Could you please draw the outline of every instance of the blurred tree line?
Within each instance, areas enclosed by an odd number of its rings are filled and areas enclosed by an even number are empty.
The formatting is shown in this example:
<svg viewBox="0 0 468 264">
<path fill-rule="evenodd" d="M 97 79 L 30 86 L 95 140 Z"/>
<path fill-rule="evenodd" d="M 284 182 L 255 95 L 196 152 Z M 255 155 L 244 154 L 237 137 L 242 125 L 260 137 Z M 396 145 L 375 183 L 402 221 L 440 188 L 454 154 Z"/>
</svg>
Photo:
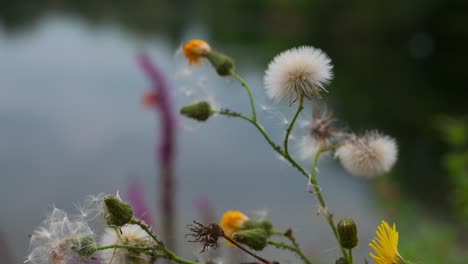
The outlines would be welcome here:
<svg viewBox="0 0 468 264">
<path fill-rule="evenodd" d="M 450 201 L 452 182 L 441 162 L 442 157 L 450 148 L 441 138 L 433 123 L 438 115 L 453 116 L 466 115 L 468 94 L 464 78 L 468 75 L 465 61 L 468 56 L 468 0 L 359 1 L 265 0 L 210 0 L 192 1 L 176 0 L 136 1 L 50 0 L 46 1 L 24 0 L 10 1 L 0 0 L 0 25 L 6 33 L 14 34 L 34 26 L 43 15 L 56 13 L 79 17 L 92 25 L 114 23 L 132 32 L 146 36 L 165 34 L 173 40 L 176 47 L 181 41 L 181 36 L 190 23 L 201 23 L 211 33 L 217 47 L 221 47 L 235 57 L 250 58 L 251 62 L 265 66 L 274 55 L 283 50 L 294 46 L 307 44 L 323 48 L 333 60 L 336 77 L 330 88 L 331 107 L 339 118 L 348 122 L 358 132 L 367 127 L 379 128 L 398 139 L 401 154 L 395 178 L 404 188 L 405 192 L 426 204 L 428 210 L 443 210 Z"/>
</svg>

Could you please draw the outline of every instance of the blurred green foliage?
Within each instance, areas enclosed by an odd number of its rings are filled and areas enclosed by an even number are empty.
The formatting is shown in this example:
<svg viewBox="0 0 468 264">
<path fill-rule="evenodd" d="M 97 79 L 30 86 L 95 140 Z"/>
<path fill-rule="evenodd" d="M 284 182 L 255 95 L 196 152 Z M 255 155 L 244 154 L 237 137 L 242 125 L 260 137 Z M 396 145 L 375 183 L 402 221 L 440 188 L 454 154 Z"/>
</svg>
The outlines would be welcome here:
<svg viewBox="0 0 468 264">
<path fill-rule="evenodd" d="M 442 161 L 444 167 L 447 171 L 448 178 L 451 182 L 452 189 L 451 194 L 452 201 L 456 215 L 461 219 L 462 223 L 465 223 L 465 228 L 468 228 L 468 201 L 468 118 L 456 118 L 442 117 L 437 120 L 436 124 L 440 131 L 443 139 L 450 147 L 449 152 L 444 154 Z"/>
</svg>

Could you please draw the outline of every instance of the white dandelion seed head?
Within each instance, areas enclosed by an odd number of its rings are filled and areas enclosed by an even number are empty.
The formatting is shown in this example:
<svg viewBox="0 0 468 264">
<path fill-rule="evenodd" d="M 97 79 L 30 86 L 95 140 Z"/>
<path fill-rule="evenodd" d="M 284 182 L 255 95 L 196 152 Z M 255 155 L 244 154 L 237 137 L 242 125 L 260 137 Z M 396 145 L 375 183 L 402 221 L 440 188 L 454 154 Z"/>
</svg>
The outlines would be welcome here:
<svg viewBox="0 0 468 264">
<path fill-rule="evenodd" d="M 396 163 L 398 151 L 397 145 L 394 139 L 388 136 L 382 135 L 376 132 L 370 132 L 361 137 L 353 137 L 342 146 L 338 148 L 335 154 L 337 158 L 339 158 L 344 168 L 352 174 L 357 176 L 372 177 L 378 176 L 388 172 L 394 165 Z"/>
<path fill-rule="evenodd" d="M 331 60 L 322 50 L 308 46 L 297 47 L 285 51 L 276 56 L 269 64 L 264 77 L 264 82 L 267 94 L 269 98 L 275 101 L 279 101 L 287 97 L 292 102 L 302 96 L 310 99 L 315 96 L 319 97 L 322 90 L 326 91 L 324 86 L 330 82 L 333 77 Z"/>
<path fill-rule="evenodd" d="M 94 238 L 94 233 L 86 222 L 79 218 L 75 219 L 71 218 L 62 210 L 54 208 L 50 214 L 34 232 L 31 236 L 30 243 L 31 251 L 25 262 L 35 264 L 47 264 L 51 263 L 58 264 L 76 264 L 87 263 L 87 259 L 78 255 L 72 248 L 73 244 L 72 240 L 75 240 L 85 238 Z M 92 246 L 88 244 L 87 246 Z"/>
<path fill-rule="evenodd" d="M 109 227 L 105 229 L 101 237 L 99 245 L 102 246 L 106 246 L 118 244 L 122 245 L 122 244 L 141 247 L 153 245 L 154 241 L 149 236 L 140 226 L 132 224 L 128 224 L 120 228 L 120 231 Z M 113 249 L 108 249 L 100 251 L 100 255 L 101 259 L 105 263 L 121 264 L 134 263 L 129 260 L 146 259 L 146 256 L 137 253 L 131 252 L 126 249 L 122 248 L 117 248 Z M 120 239 L 116 232 L 121 232 Z"/>
<path fill-rule="evenodd" d="M 298 155 L 301 160 L 313 160 L 319 149 L 319 143 L 315 138 L 310 136 L 311 135 L 307 135 L 302 138 L 302 139 L 299 144 L 299 151 Z"/>
</svg>

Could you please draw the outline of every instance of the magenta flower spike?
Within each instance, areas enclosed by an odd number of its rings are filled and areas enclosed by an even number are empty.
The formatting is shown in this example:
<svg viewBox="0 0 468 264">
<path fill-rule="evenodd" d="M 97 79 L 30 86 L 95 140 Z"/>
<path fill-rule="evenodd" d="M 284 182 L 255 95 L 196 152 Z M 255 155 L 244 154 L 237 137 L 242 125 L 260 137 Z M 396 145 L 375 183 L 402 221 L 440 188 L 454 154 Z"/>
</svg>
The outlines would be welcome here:
<svg viewBox="0 0 468 264">
<path fill-rule="evenodd" d="M 161 231 L 168 247 L 174 250 L 175 242 L 174 230 L 175 218 L 175 181 L 174 166 L 176 137 L 176 117 L 173 109 L 170 92 L 170 86 L 162 71 L 156 65 L 152 63 L 150 59 L 147 55 L 142 53 L 137 56 L 137 60 L 141 68 L 147 76 L 152 82 L 151 98 L 155 108 L 161 117 L 161 136 L 157 150 L 157 155 L 156 162 L 159 162 L 160 167 L 159 178 L 159 188 L 161 192 Z"/>
</svg>

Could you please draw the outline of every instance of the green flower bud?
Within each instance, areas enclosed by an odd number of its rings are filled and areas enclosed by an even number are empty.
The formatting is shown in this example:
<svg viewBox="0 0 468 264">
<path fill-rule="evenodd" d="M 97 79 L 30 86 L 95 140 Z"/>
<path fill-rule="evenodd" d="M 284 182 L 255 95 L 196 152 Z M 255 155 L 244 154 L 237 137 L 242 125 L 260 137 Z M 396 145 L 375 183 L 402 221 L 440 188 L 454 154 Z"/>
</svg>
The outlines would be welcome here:
<svg viewBox="0 0 468 264">
<path fill-rule="evenodd" d="M 351 219 L 344 219 L 339 222 L 337 227 L 339 235 L 340 243 L 342 247 L 347 249 L 351 249 L 357 246 L 358 242 L 357 229 L 356 223 Z"/>
<path fill-rule="evenodd" d="M 205 56 L 216 70 L 219 75 L 224 76 L 231 75 L 234 70 L 234 61 L 229 57 L 228 56 L 221 53 L 215 51 L 211 51 Z"/>
<path fill-rule="evenodd" d="M 243 229 L 253 229 L 258 228 L 262 229 L 266 232 L 268 236 L 272 234 L 273 232 L 273 226 L 271 222 L 266 220 L 261 221 L 251 220 L 253 219 L 249 219 L 245 221 L 243 225 Z"/>
<path fill-rule="evenodd" d="M 268 234 L 261 228 L 254 228 L 256 229 L 251 229 L 239 231 L 233 234 L 233 238 L 234 240 L 247 246 L 250 248 L 258 251 L 264 249 L 267 244 L 267 242 Z"/>
<path fill-rule="evenodd" d="M 75 238 L 69 240 L 71 244 L 71 249 L 78 253 L 81 256 L 89 256 L 95 253 L 96 249 L 96 244 L 93 238 L 89 236 L 85 236 L 87 237 Z"/>
<path fill-rule="evenodd" d="M 124 202 L 119 198 L 115 197 L 111 195 L 106 195 L 104 198 L 105 208 L 106 206 L 105 218 L 108 225 L 113 226 L 122 226 L 130 222 L 133 217 L 133 209 L 129 204 Z"/>
<path fill-rule="evenodd" d="M 183 107 L 180 111 L 181 114 L 187 117 L 200 121 L 206 121 L 213 113 L 211 107 L 209 103 L 205 101 L 201 101 L 201 102 L 194 103 Z"/>
</svg>

